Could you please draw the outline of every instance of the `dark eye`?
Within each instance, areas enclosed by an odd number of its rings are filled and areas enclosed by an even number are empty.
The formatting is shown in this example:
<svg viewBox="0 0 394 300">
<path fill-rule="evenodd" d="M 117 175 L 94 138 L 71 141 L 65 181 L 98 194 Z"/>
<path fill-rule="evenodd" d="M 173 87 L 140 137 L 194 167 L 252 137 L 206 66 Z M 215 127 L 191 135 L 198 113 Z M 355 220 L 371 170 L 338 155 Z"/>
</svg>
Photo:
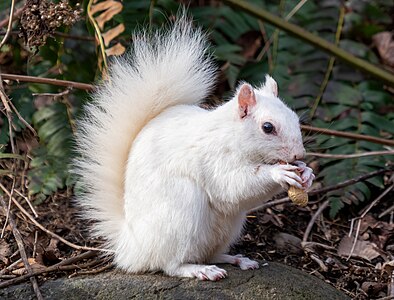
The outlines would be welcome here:
<svg viewBox="0 0 394 300">
<path fill-rule="evenodd" d="M 264 132 L 267 134 L 272 134 L 274 132 L 275 128 L 272 123 L 268 122 L 265 122 L 262 127 Z"/>
</svg>

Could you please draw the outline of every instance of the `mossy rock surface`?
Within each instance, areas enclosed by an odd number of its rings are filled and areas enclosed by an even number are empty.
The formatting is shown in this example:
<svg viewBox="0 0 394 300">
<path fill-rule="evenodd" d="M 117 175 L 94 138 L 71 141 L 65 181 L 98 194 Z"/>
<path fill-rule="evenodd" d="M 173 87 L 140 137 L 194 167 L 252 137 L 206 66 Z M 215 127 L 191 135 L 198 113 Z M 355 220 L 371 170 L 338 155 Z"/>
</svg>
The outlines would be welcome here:
<svg viewBox="0 0 394 300">
<path fill-rule="evenodd" d="M 63 278 L 47 281 L 40 285 L 40 289 L 45 299 L 106 299 L 202 299 L 314 299 L 351 299 L 344 294 L 318 278 L 296 269 L 282 264 L 271 262 L 269 266 L 254 270 L 243 271 L 232 266 L 226 265 L 222 266 L 228 271 L 228 278 L 217 282 L 199 281 L 195 279 L 173 278 L 158 274 L 136 275 L 126 274 L 120 271 L 112 271 L 96 275 L 84 276 L 72 278 Z M 30 284 L 25 283 L 0 290 L 0 299 L 36 299 Z"/>
</svg>

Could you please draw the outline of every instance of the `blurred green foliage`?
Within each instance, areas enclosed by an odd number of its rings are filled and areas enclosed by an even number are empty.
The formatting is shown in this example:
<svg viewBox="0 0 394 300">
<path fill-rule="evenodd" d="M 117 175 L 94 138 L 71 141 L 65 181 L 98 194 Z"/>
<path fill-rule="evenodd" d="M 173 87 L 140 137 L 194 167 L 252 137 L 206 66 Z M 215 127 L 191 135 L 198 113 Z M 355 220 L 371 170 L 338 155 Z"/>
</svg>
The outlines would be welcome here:
<svg viewBox="0 0 394 300">
<path fill-rule="evenodd" d="M 195 21 L 208 32 L 212 43 L 212 52 L 216 58 L 221 71 L 215 96 L 226 97 L 241 79 L 258 85 L 268 72 L 278 81 L 281 97 L 302 116 L 309 116 L 308 121 L 315 126 L 369 135 L 392 138 L 394 133 L 393 97 L 382 84 L 339 62 L 335 62 L 322 98 L 318 99 L 329 65 L 330 56 L 308 44 L 246 14 L 215 1 L 192 1 L 188 8 Z M 74 89 L 57 97 L 45 96 L 41 94 L 63 92 L 64 88 L 39 84 L 14 84 L 7 86 L 7 91 L 14 104 L 22 115 L 38 131 L 39 143 L 29 154 L 33 157 L 28 174 L 30 192 L 39 203 L 48 195 L 75 183 L 69 172 L 69 163 L 72 156 L 72 139 L 75 122 L 84 102 L 89 101 L 89 95 L 85 92 Z M 75 39 L 71 36 L 92 36 L 92 29 L 87 21 L 80 21 L 71 28 L 59 28 L 60 32 L 71 35 L 67 38 L 57 34 L 36 52 L 27 52 L 21 38 L 13 35 L 6 46 L 1 49 L 2 72 L 26 74 L 36 76 L 91 83 L 100 77 L 97 68 L 97 57 L 94 41 Z M 346 6 L 343 27 L 339 44 L 342 48 L 365 60 L 379 64 L 377 53 L 372 47 L 372 36 L 376 33 L 393 29 L 393 2 L 385 0 L 368 1 L 345 1 Z M 126 30 L 116 39 L 126 46 L 131 42 L 131 33 L 144 26 L 159 27 L 179 10 L 180 2 L 173 0 L 146 1 L 123 1 L 123 11 L 113 18 L 115 23 L 124 23 Z M 331 42 L 335 41 L 342 2 L 338 0 L 312 0 L 306 2 L 289 21 Z M 318 175 L 325 185 L 330 185 L 382 167 L 386 162 L 385 157 L 377 156 L 367 158 L 338 160 L 321 158 Z M 355 141 L 323 135 L 310 136 L 307 150 L 338 154 L 348 154 L 367 151 L 384 150 L 383 146 L 363 141 Z M 331 214 L 333 218 L 345 204 L 356 204 L 370 199 L 374 190 L 383 186 L 382 177 L 376 177 L 367 181 L 327 194 L 331 201 Z M 281 17 L 286 17 L 299 1 L 255 1 L 250 1 Z M 1 114 L 0 151 L 9 151 L 9 137 L 5 116 Z M 26 129 L 15 117 L 15 136 L 22 136 Z M 1 18 L 5 18 L 10 1 L 1 1 L 0 6 Z M 314 104 L 317 108 L 312 115 L 311 108 Z M 111 21 L 106 26 L 111 28 Z"/>
</svg>

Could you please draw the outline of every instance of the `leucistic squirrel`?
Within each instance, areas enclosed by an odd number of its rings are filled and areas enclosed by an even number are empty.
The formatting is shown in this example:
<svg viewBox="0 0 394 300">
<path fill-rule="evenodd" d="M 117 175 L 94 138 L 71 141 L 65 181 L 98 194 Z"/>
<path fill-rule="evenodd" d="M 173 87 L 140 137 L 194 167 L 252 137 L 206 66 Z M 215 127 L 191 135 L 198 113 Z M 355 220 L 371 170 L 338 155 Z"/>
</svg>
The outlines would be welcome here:
<svg viewBox="0 0 394 300">
<path fill-rule="evenodd" d="M 233 98 L 215 109 L 206 110 L 197 106 L 212 91 L 216 68 L 207 52 L 206 37 L 200 29 L 194 29 L 190 21 L 183 15 L 167 30 L 151 34 L 144 32 L 135 35 L 132 48 L 127 56 L 115 60 L 110 70 L 109 81 L 99 86 L 79 123 L 77 148 L 82 156 L 74 162 L 87 193 L 77 199 L 85 216 L 96 221 L 93 227 L 94 234 L 105 238 L 109 249 L 114 251 L 114 261 L 119 268 L 135 273 L 160 270 L 171 276 L 194 277 L 203 280 L 219 280 L 227 275 L 225 270 L 214 265 L 216 263 L 228 263 L 237 265 L 242 269 L 258 269 L 258 263 L 245 257 L 225 254 L 240 236 L 247 213 L 291 185 L 306 189 L 310 186 L 314 177 L 312 170 L 298 160 L 305 156 L 298 116 L 278 98 L 277 83 L 268 75 L 263 85 L 255 88 L 247 83 L 240 84 Z M 278 164 L 279 160 L 294 164 Z M 299 177 L 295 172 L 296 168 L 302 173 Z"/>
</svg>

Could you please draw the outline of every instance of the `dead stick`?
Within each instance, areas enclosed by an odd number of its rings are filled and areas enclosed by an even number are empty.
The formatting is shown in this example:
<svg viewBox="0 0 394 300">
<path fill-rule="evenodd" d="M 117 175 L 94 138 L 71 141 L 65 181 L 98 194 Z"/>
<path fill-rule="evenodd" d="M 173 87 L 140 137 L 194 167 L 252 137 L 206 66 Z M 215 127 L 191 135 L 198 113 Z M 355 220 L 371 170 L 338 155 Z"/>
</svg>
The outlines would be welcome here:
<svg viewBox="0 0 394 300">
<path fill-rule="evenodd" d="M 312 156 L 324 158 L 341 159 L 357 158 L 361 157 L 387 155 L 394 155 L 394 150 L 387 150 L 385 151 L 375 151 L 359 153 L 347 154 L 337 154 L 321 153 L 309 152 L 305 154 L 308 156 Z"/>
<path fill-rule="evenodd" d="M 342 137 L 355 140 L 362 140 L 371 142 L 379 144 L 394 146 L 394 140 L 380 138 L 372 136 L 352 133 L 339 131 L 323 128 L 319 128 L 311 126 L 305 125 L 300 125 L 303 131 L 319 133 L 322 134 L 335 136 Z"/>
<path fill-rule="evenodd" d="M 34 272 L 33 271 L 28 261 L 28 259 L 25 251 L 23 242 L 22 237 L 18 229 L 13 217 L 12 213 L 10 211 L 9 218 L 9 225 L 10 225 L 18 247 L 20 254 L 21 257 L 26 269 L 28 274 L 32 274 Z M 36 295 L 39 300 L 43 299 L 43 298 L 39 289 L 38 284 L 33 274 L 29 277 Z M 7 206 L 3 198 L 4 197 L 0 197 L 1 204 L 6 211 Z"/>
<path fill-rule="evenodd" d="M 312 217 L 304 233 L 303 239 L 302 242 L 303 243 L 307 242 L 309 235 L 316 220 L 324 210 L 329 204 L 329 200 L 326 200 L 318 209 Z"/>
<path fill-rule="evenodd" d="M 68 87 L 80 89 L 88 91 L 92 91 L 94 88 L 94 86 L 90 84 L 76 82 L 70 81 L 62 80 L 47 78 L 37 77 L 24 75 L 8 74 L 4 73 L 0 75 L 4 79 L 12 80 L 17 81 L 28 82 L 44 84 L 52 84 L 52 85 Z"/>
<path fill-rule="evenodd" d="M 77 256 L 70 258 L 64 260 L 59 263 L 44 269 L 34 271 L 30 274 L 26 274 L 10 280 L 0 283 L 0 289 L 3 288 L 7 287 L 11 285 L 19 283 L 24 281 L 32 276 L 36 276 L 41 274 L 46 273 L 52 272 L 60 270 L 62 271 L 69 270 L 73 270 L 81 267 L 73 264 L 82 260 L 85 259 L 93 257 L 97 255 L 97 251 L 87 251 Z"/>
<path fill-rule="evenodd" d="M 112 250 L 95 248 L 93 247 L 80 246 L 68 241 L 60 236 L 47 229 L 42 225 L 31 215 L 26 211 L 14 197 L 11 198 L 13 202 L 23 214 L 29 218 L 31 222 L 43 231 L 67 245 L 75 249 L 80 250 L 87 250 L 98 251 L 109 252 L 113 252 Z M 7 195 L 11 197 L 9 191 L 5 188 L 3 184 L 0 183 L 0 187 Z"/>
</svg>

